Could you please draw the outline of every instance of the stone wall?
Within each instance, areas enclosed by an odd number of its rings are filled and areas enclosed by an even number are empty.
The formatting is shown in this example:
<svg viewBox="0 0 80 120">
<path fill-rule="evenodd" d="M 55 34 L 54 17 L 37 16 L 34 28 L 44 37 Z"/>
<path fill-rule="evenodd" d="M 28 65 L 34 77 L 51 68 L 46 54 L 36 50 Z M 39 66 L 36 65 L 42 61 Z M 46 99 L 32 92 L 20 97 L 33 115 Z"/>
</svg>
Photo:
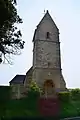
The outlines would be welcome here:
<svg viewBox="0 0 80 120">
<path fill-rule="evenodd" d="M 19 99 L 25 97 L 27 95 L 27 91 L 25 89 L 23 84 L 11 84 L 12 92 L 12 99 Z"/>
<path fill-rule="evenodd" d="M 36 48 L 34 48 L 35 59 L 34 63 L 34 67 L 49 68 L 60 68 L 61 67 L 60 64 L 59 47 L 59 44 L 57 43 L 51 42 L 53 41 L 49 41 L 45 40 L 47 41 L 38 41 L 34 44 L 36 44 Z"/>
<path fill-rule="evenodd" d="M 41 87 L 43 87 L 43 85 L 46 79 L 47 80 L 52 80 L 55 85 L 55 89 L 61 89 L 59 88 L 64 89 L 66 88 L 66 84 L 63 78 L 63 76 L 62 76 L 60 71 L 59 70 L 47 69 L 42 69 L 36 68 L 35 70 L 34 68 L 33 77 L 34 75 L 34 80 L 36 80 L 37 84 Z"/>
</svg>

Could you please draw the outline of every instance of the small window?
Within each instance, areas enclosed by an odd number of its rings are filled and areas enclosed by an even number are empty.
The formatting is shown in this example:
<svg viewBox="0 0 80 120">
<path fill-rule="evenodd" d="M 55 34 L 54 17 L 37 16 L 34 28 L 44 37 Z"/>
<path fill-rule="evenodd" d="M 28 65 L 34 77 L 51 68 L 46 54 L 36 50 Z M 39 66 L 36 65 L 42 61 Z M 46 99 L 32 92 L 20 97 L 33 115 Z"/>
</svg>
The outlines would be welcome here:
<svg viewBox="0 0 80 120">
<path fill-rule="evenodd" d="M 51 63 L 52 62 L 48 62 L 48 67 L 50 67 Z"/>
<path fill-rule="evenodd" d="M 50 33 L 48 31 L 46 34 L 46 38 L 49 39 L 50 37 Z"/>
</svg>

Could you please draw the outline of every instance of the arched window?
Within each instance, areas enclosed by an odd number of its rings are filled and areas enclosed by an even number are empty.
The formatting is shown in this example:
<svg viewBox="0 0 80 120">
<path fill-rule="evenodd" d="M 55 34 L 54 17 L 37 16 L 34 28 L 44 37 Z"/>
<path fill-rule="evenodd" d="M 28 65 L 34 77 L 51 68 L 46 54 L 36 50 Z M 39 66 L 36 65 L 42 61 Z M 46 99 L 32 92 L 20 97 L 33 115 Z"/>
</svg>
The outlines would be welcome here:
<svg viewBox="0 0 80 120">
<path fill-rule="evenodd" d="M 50 37 L 50 33 L 48 31 L 46 34 L 46 38 L 49 39 Z"/>
</svg>

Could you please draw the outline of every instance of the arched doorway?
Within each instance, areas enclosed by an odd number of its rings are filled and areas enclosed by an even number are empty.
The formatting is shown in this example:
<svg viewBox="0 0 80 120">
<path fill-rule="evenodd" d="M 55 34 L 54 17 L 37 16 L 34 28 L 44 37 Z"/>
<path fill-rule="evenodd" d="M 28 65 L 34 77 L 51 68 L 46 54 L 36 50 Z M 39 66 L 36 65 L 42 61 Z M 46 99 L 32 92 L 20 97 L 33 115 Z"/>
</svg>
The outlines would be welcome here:
<svg viewBox="0 0 80 120">
<path fill-rule="evenodd" d="M 52 80 L 45 80 L 44 85 L 44 93 L 48 96 L 49 95 L 53 95 L 54 93 L 55 85 Z"/>
</svg>

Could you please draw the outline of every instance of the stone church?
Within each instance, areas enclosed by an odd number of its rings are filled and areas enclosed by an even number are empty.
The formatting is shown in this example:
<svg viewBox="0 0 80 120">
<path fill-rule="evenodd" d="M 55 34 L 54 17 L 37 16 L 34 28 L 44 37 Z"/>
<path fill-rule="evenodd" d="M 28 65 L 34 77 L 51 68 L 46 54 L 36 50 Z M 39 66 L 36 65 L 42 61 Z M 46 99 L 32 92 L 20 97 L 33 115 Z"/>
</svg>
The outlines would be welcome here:
<svg viewBox="0 0 80 120">
<path fill-rule="evenodd" d="M 45 88 L 48 92 L 48 88 L 52 89 L 53 87 L 56 92 L 63 91 L 67 90 L 66 89 L 66 84 L 62 74 L 61 63 L 60 45 L 59 34 L 59 30 L 56 25 L 49 13 L 48 10 L 47 10 L 44 16 L 37 26 L 34 33 L 33 40 L 33 64 L 31 68 L 27 71 L 26 75 L 17 75 L 9 82 L 11 87 L 14 94 L 15 99 L 16 98 L 20 98 L 26 95 L 27 92 L 29 88 L 29 85 L 31 81 L 32 80 L 36 81 L 36 82 L 40 88 L 44 89 Z"/>
</svg>

